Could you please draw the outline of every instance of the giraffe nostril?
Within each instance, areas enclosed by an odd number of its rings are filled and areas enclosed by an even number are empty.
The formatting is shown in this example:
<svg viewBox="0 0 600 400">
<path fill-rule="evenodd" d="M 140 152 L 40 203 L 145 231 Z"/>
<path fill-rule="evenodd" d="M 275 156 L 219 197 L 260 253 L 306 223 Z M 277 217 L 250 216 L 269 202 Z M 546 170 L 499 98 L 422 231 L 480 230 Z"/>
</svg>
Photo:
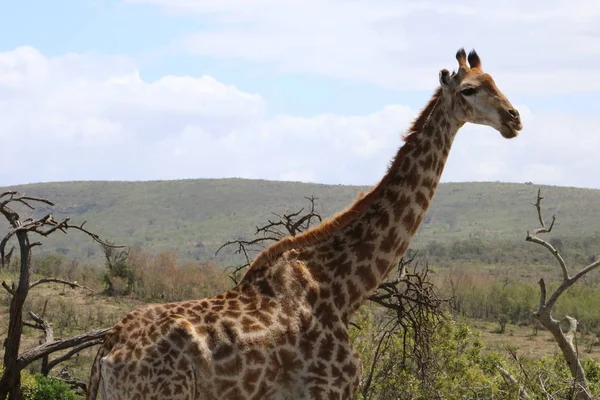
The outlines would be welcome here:
<svg viewBox="0 0 600 400">
<path fill-rule="evenodd" d="M 516 119 L 520 117 L 518 110 L 514 109 L 509 109 L 508 112 L 512 117 Z"/>
</svg>

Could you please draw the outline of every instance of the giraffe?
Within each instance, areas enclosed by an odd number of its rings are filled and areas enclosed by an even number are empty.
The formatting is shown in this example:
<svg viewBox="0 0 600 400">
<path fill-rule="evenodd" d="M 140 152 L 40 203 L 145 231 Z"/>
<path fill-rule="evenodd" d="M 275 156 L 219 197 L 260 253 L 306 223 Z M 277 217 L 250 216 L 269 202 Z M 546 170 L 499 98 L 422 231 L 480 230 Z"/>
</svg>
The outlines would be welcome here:
<svg viewBox="0 0 600 400">
<path fill-rule="evenodd" d="M 111 329 L 97 354 L 92 368 L 87 399 L 94 400 L 99 390 L 105 400 L 147 399 L 182 400 L 263 399 L 267 400 L 350 399 L 357 388 L 362 374 L 362 365 L 349 340 L 348 323 L 353 315 L 399 262 L 421 222 L 433 197 L 456 133 L 467 122 L 492 126 L 505 138 L 514 138 L 522 128 L 519 113 L 497 87 L 491 76 L 483 72 L 480 59 L 474 49 L 467 55 L 462 47 L 456 54 L 459 66 L 452 74 L 444 68 L 439 74 L 440 85 L 404 137 L 404 141 L 383 178 L 373 189 L 357 198 L 349 207 L 318 226 L 294 237 L 287 237 L 266 249 L 255 258 L 242 281 L 232 289 L 211 298 L 173 303 L 149 305 L 133 310 Z"/>
</svg>

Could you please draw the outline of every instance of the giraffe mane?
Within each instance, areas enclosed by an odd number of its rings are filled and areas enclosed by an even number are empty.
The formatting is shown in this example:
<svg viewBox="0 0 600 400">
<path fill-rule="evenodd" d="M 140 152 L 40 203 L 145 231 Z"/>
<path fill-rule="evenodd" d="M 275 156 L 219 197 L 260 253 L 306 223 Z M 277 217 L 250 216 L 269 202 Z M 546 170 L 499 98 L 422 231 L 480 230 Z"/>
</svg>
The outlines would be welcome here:
<svg viewBox="0 0 600 400">
<path fill-rule="evenodd" d="M 438 99 L 442 96 L 442 89 L 440 86 L 434 93 L 431 98 L 418 116 L 413 122 L 409 128 L 407 134 L 402 137 L 406 142 L 412 134 L 423 130 L 425 123 L 432 112 L 436 104 Z"/>
<path fill-rule="evenodd" d="M 315 226 L 295 236 L 287 236 L 270 246 L 261 252 L 250 265 L 251 269 L 258 268 L 266 264 L 287 251 L 311 245 L 326 239 L 336 232 L 345 227 L 359 215 L 368 207 L 379 192 L 381 187 L 387 183 L 391 176 L 390 171 L 394 170 L 395 168 L 403 158 L 404 154 L 412 147 L 411 139 L 414 133 L 422 131 L 428 118 L 434 109 L 438 100 L 442 95 L 442 90 L 440 86 L 434 93 L 429 101 L 409 128 L 407 134 L 403 135 L 404 144 L 390 165 L 388 171 L 379 184 L 367 193 L 361 191 L 354 202 L 350 206 L 327 219 L 317 226 Z"/>
</svg>

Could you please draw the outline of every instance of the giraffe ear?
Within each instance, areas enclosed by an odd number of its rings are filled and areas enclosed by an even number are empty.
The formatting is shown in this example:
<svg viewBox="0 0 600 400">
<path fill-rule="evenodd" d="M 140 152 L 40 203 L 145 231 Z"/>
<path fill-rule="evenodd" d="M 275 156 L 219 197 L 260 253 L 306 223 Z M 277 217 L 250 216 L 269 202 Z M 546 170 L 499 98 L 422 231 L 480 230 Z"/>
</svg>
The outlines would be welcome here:
<svg viewBox="0 0 600 400">
<path fill-rule="evenodd" d="M 442 88 L 448 88 L 450 85 L 451 77 L 449 71 L 446 69 L 442 69 L 439 73 L 439 81 Z"/>
</svg>

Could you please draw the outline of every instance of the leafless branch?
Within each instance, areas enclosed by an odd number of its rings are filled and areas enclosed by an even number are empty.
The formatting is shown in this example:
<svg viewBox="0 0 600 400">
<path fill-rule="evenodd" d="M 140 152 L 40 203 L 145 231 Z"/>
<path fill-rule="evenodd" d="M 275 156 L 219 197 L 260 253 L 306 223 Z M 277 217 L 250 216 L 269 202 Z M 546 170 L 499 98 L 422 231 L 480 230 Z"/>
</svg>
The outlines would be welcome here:
<svg viewBox="0 0 600 400">
<path fill-rule="evenodd" d="M 559 263 L 563 274 L 563 279 L 569 279 L 568 269 L 564 260 L 557 249 L 548 242 L 538 237 L 537 234 L 547 233 L 551 232 L 555 222 L 555 216 L 552 217 L 552 221 L 550 227 L 546 227 L 543 219 L 541 205 L 543 198 L 541 195 L 541 189 L 538 189 L 536 202 L 533 204 L 537 211 L 538 219 L 540 223 L 540 227 L 534 230 L 532 236 L 528 231 L 527 234 L 526 241 L 533 242 L 543 246 L 550 251 Z"/>
<path fill-rule="evenodd" d="M 31 289 L 41 284 L 48 283 L 61 283 L 69 286 L 73 289 L 79 288 L 82 289 L 87 290 L 93 293 L 97 293 L 94 290 L 86 286 L 80 285 L 75 281 L 76 282 L 71 282 L 66 280 L 55 278 L 42 278 L 30 284 L 30 289 Z"/>
<path fill-rule="evenodd" d="M 368 299 L 386 308 L 402 313 L 407 313 L 411 311 L 411 307 L 419 306 L 425 309 L 435 310 L 439 309 L 444 300 L 440 299 L 434 286 L 427 279 L 429 272 L 427 265 L 420 271 L 416 262 L 411 273 L 407 272 L 407 266 L 413 262 L 414 256 L 409 260 L 402 259 L 398 267 L 398 276 L 381 284 L 373 295 Z"/>
<path fill-rule="evenodd" d="M 520 358 L 518 357 L 516 349 L 506 346 L 505 349 L 520 368 L 521 372 L 525 377 L 526 381 L 529 381 L 530 379 L 529 375 L 527 371 L 524 367 Z"/>
<path fill-rule="evenodd" d="M 541 279 L 537 282 L 540 288 L 540 298 L 538 306 L 538 310 L 540 310 L 545 306 L 546 302 L 547 292 L 544 279 L 540 278 Z"/>
<path fill-rule="evenodd" d="M 0 263 L 1 268 L 3 268 L 6 266 L 10 267 L 10 262 L 12 258 L 13 254 L 14 251 L 16 247 L 14 245 L 10 248 L 12 249 L 6 255 L 1 258 Z"/>
<path fill-rule="evenodd" d="M 48 363 L 47 371 L 51 371 L 56 365 L 65 361 L 85 349 L 102 343 L 105 338 L 101 337 L 99 338 L 93 339 L 75 346 L 68 352 L 54 359 Z"/>
<path fill-rule="evenodd" d="M 518 382 L 518 380 L 513 377 L 512 374 L 500 366 L 499 365 L 496 367 L 500 373 L 503 377 L 509 384 L 518 388 L 518 393 L 519 399 L 523 399 L 524 400 L 529 399 L 531 398 L 524 387 Z"/>
<path fill-rule="evenodd" d="M 541 189 L 538 189 L 537 197 L 535 203 L 531 204 L 536 208 L 537 212 L 538 219 L 540 223 L 540 227 L 534 230 L 534 236 L 541 233 L 547 233 L 551 232 L 555 222 L 555 215 L 553 215 L 552 220 L 550 227 L 546 227 L 544 220 L 542 215 L 541 202 L 544 198 L 541 195 Z"/>
<path fill-rule="evenodd" d="M 12 202 L 17 202 L 21 203 L 25 205 L 31 209 L 35 209 L 28 202 L 32 201 L 35 202 L 39 202 L 44 203 L 51 206 L 54 206 L 54 203 L 46 199 L 36 197 L 21 195 L 16 191 L 6 191 L 0 195 L 0 199 L 3 197 L 8 196 L 9 198 L 1 202 L 0 203 L 0 208 L 4 207 Z"/>
<path fill-rule="evenodd" d="M 385 347 L 384 343 L 387 344 L 390 338 L 393 334 L 396 329 L 396 325 L 390 329 L 385 330 L 380 336 L 375 350 L 375 353 L 371 361 L 368 374 L 364 379 L 361 389 L 364 398 L 369 398 L 369 393 L 372 389 L 372 385 L 373 379 L 375 374 L 376 366 L 380 358 L 381 354 L 385 352 Z"/>
<path fill-rule="evenodd" d="M 310 203 L 307 212 L 304 207 L 297 211 L 280 215 L 272 212 L 279 220 L 268 220 L 267 224 L 260 226 L 256 226 L 255 236 L 259 236 L 251 240 L 242 239 L 232 240 L 225 243 L 218 248 L 215 254 L 217 254 L 226 247 L 235 246 L 234 254 L 242 255 L 244 259 L 244 264 L 233 266 L 229 266 L 225 269 L 233 271 L 228 274 L 235 284 L 239 283 L 240 274 L 249 267 L 252 261 L 252 253 L 257 253 L 273 242 L 276 242 L 286 236 L 294 236 L 306 230 L 316 221 L 321 222 L 323 217 L 316 211 L 315 203 L 316 197 L 304 197 Z"/>
<path fill-rule="evenodd" d="M 70 358 L 84 349 L 102 343 L 104 339 L 104 334 L 97 337 L 93 336 L 91 339 L 84 341 L 77 345 L 72 347 L 70 351 L 50 361 L 47 360 L 47 356 L 51 353 L 41 355 L 41 358 L 44 358 L 42 369 L 42 374 L 48 374 L 50 370 L 60 363 Z M 59 343 L 63 341 L 55 341 L 52 325 L 32 312 L 28 312 L 35 324 L 24 322 L 25 325 L 35 329 L 42 330 L 45 334 L 44 340 L 39 344 L 44 345 L 48 345 L 52 343 Z"/>
<path fill-rule="evenodd" d="M 553 396 L 550 395 L 547 390 L 546 387 L 545 383 L 540 373 L 538 373 L 538 379 L 540 387 L 541 390 L 543 395 L 545 396 L 546 400 L 553 400 Z"/>
<path fill-rule="evenodd" d="M 13 195 L 19 193 L 16 191 L 8 191 L 0 193 L 0 200 L 3 197 L 10 195 Z"/>
<path fill-rule="evenodd" d="M 2 286 L 11 296 L 15 296 L 15 292 L 13 288 L 10 288 L 6 282 L 4 281 L 2 281 Z"/>
<path fill-rule="evenodd" d="M 36 322 L 36 328 L 44 331 L 45 335 L 44 343 L 49 343 L 54 341 L 54 333 L 52 325 L 42 318 L 38 316 L 30 310 L 29 314 L 32 319 Z"/>
<path fill-rule="evenodd" d="M 67 230 L 76 230 L 84 233 L 103 246 L 109 246 L 119 248 L 126 246 L 118 246 L 109 243 L 101 239 L 100 236 L 84 228 L 85 220 L 81 225 L 69 224 L 70 218 L 66 218 L 60 221 L 56 221 L 50 213 L 41 218 L 37 219 L 30 218 L 22 222 L 19 221 L 18 215 L 5 205 L 0 207 L 0 212 L 4 214 L 13 227 L 0 242 L 0 259 L 4 260 L 5 256 L 5 249 L 7 244 L 12 237 L 19 232 L 34 233 L 46 237 L 59 230 L 65 234 Z M 29 248 L 42 244 L 37 242 L 29 244 Z"/>
<path fill-rule="evenodd" d="M 111 328 L 106 328 L 104 329 L 92 330 L 66 339 L 50 342 L 52 343 L 45 343 L 32 349 L 26 351 L 19 355 L 18 360 L 18 364 L 21 369 L 25 367 L 34 361 L 46 355 L 62 350 L 75 347 L 87 342 L 100 340 L 101 342 Z"/>
<path fill-rule="evenodd" d="M 56 379 L 58 379 L 66 383 L 71 386 L 72 389 L 77 388 L 81 390 L 84 395 L 87 391 L 87 384 L 75 378 L 70 378 L 56 377 Z"/>
<path fill-rule="evenodd" d="M 23 325 L 24 326 L 34 329 L 43 330 L 38 324 L 31 323 L 24 320 Z"/>
</svg>

